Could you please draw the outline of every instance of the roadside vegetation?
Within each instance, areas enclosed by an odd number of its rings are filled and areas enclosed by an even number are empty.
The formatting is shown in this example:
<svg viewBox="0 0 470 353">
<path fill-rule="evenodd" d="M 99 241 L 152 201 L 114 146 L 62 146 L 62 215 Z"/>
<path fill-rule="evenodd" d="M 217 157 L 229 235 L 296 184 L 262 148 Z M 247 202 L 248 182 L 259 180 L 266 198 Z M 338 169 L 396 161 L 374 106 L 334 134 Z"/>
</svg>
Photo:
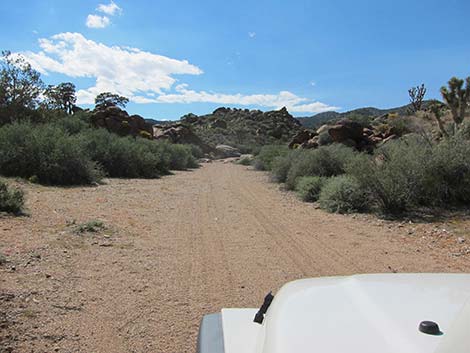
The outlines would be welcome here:
<svg viewBox="0 0 470 353">
<path fill-rule="evenodd" d="M 155 178 L 169 174 L 171 170 L 183 170 L 197 167 L 197 160 L 202 152 L 196 146 L 180 145 L 154 141 L 138 136 L 122 136 L 113 133 L 104 128 L 97 128 L 92 122 L 90 111 L 81 109 L 76 106 L 75 86 L 71 83 L 64 83 L 54 86 L 45 86 L 41 80 L 40 75 L 21 57 L 4 51 L 0 64 L 0 174 L 9 177 L 21 177 L 33 182 L 49 185 L 90 185 L 98 183 L 105 177 L 134 178 Z M 105 91 L 96 97 L 96 110 L 125 106 L 128 99 Z M 4 191 L 5 199 L 4 204 L 11 203 L 12 196 Z M 19 194 L 15 194 L 16 199 L 20 200 Z"/>
<path fill-rule="evenodd" d="M 388 124 L 379 125 L 378 128 L 389 129 L 391 124 L 397 136 L 403 136 L 381 144 L 371 151 L 360 151 L 356 148 L 337 143 L 306 149 L 301 148 L 286 150 L 279 146 L 265 146 L 255 158 L 255 168 L 261 170 L 269 170 L 274 181 L 284 184 L 286 190 L 295 190 L 301 199 L 308 202 L 317 202 L 321 208 L 331 212 L 347 213 L 368 211 L 388 215 L 397 215 L 424 208 L 466 207 L 470 201 L 470 124 L 466 119 L 470 98 L 470 78 L 463 80 L 453 78 L 441 90 L 445 104 L 437 101 L 425 103 L 429 109 L 423 109 L 425 90 L 423 85 L 409 90 L 412 111 L 408 112 L 408 117 L 390 119 Z M 354 121 L 361 123 L 367 130 L 371 120 L 358 118 Z M 415 126 L 420 118 L 423 122 L 422 126 Z"/>
<path fill-rule="evenodd" d="M 293 150 L 281 156 L 276 156 L 266 164 L 271 166 L 270 170 L 274 180 L 284 184 L 287 190 L 295 190 L 302 200 L 310 202 L 318 201 L 321 208 L 333 212 L 377 211 L 384 214 L 397 214 L 421 207 L 461 206 L 470 203 L 470 141 L 459 136 L 434 144 L 419 135 L 410 135 L 403 139 L 392 141 L 370 154 L 355 151 L 351 148 L 337 144 L 312 150 Z"/>
</svg>

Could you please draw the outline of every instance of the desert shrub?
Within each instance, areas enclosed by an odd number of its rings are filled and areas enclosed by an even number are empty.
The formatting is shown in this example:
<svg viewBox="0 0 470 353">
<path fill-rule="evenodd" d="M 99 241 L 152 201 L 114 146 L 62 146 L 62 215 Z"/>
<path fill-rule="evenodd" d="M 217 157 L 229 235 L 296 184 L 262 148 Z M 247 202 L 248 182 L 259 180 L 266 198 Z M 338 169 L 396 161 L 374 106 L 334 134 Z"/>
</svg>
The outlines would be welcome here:
<svg viewBox="0 0 470 353">
<path fill-rule="evenodd" d="M 395 117 L 397 118 L 389 119 L 389 120 L 388 124 L 398 136 L 402 136 L 409 133 L 414 132 L 418 128 L 414 125 L 416 125 L 414 121 L 411 117 Z"/>
<path fill-rule="evenodd" d="M 358 155 L 347 165 L 347 172 L 356 178 L 363 188 L 367 189 L 378 208 L 384 213 L 397 214 L 421 206 L 455 205 L 470 202 L 470 141 L 457 138 L 445 140 L 438 144 L 431 145 L 425 139 L 418 136 L 409 135 L 405 138 L 387 143 L 371 157 L 364 155 Z"/>
<path fill-rule="evenodd" d="M 320 207 L 330 212 L 341 213 L 348 213 L 358 211 L 364 211 L 368 209 L 369 200 L 366 192 L 355 178 L 347 175 L 341 175 L 328 179 L 325 183 L 320 193 L 319 198 Z"/>
<path fill-rule="evenodd" d="M 24 204 L 24 194 L 22 190 L 15 188 L 11 188 L 4 182 L 0 180 L 0 211 L 10 213 L 16 214 L 20 214 L 23 212 Z"/>
<path fill-rule="evenodd" d="M 83 233 L 97 233 L 106 229 L 105 225 L 102 221 L 98 220 L 92 220 L 87 222 L 79 224 L 78 224 L 75 230 L 75 232 L 80 234 Z"/>
<path fill-rule="evenodd" d="M 34 124 L 27 121 L 5 125 L 0 128 L 0 170 L 2 175 L 22 177 L 44 184 L 63 185 L 90 184 L 99 181 L 103 175 L 103 170 L 109 177 L 143 178 L 155 178 L 169 173 L 169 170 L 181 170 L 197 167 L 195 155 L 202 154 L 198 147 L 165 143 L 161 143 L 138 137 L 121 137 L 104 129 L 91 128 L 89 121 L 89 114 L 79 113 L 72 116 L 56 115 L 45 124 Z"/>
<path fill-rule="evenodd" d="M 297 193 L 302 200 L 308 202 L 314 202 L 318 200 L 321 190 L 324 184 L 326 179 L 322 177 L 314 176 L 299 177 L 296 187 Z"/>
<path fill-rule="evenodd" d="M 171 156 L 170 161 L 170 170 L 184 170 L 188 168 L 193 168 L 197 166 L 197 163 L 191 152 L 191 148 L 188 146 L 177 144 L 167 145 Z"/>
<path fill-rule="evenodd" d="M 255 169 L 260 170 L 271 170 L 273 161 L 277 157 L 286 155 L 289 151 L 288 147 L 283 145 L 268 145 L 262 147 L 255 159 L 254 163 Z"/>
<path fill-rule="evenodd" d="M 186 145 L 172 144 L 167 142 L 163 142 L 145 141 L 144 143 L 151 151 L 153 153 L 159 156 L 161 160 L 161 167 L 168 172 L 168 170 L 184 170 L 188 168 L 195 168 L 199 165 L 191 152 L 191 147 Z"/>
<path fill-rule="evenodd" d="M 328 131 L 323 131 L 318 137 L 318 144 L 321 146 L 325 145 L 329 145 L 329 144 L 333 143 L 333 141 Z"/>
<path fill-rule="evenodd" d="M 246 166 L 250 166 L 251 165 L 253 160 L 252 159 L 252 158 L 245 156 L 241 158 L 240 158 L 237 163 L 238 164 Z"/>
<path fill-rule="evenodd" d="M 272 162 L 271 171 L 271 175 L 273 180 L 277 182 L 282 183 L 286 182 L 287 177 L 290 169 L 291 169 L 292 165 L 296 159 L 300 157 L 306 151 L 302 150 L 292 150 L 285 155 L 276 157 Z M 256 159 L 255 162 L 256 164 Z"/>
<path fill-rule="evenodd" d="M 202 158 L 204 157 L 204 153 L 202 149 L 198 146 L 193 144 L 188 144 L 190 145 L 187 145 L 190 149 L 192 156 L 197 159 Z"/>
<path fill-rule="evenodd" d="M 92 160 L 100 164 L 109 177 L 128 178 L 156 178 L 163 174 L 168 173 L 168 167 L 161 157 L 161 154 L 153 150 L 149 144 L 155 144 L 154 142 L 139 138 L 135 139 L 131 137 L 120 137 L 103 129 L 94 129 L 80 135 L 81 144 L 86 148 L 87 153 L 91 156 Z"/>
<path fill-rule="evenodd" d="M 77 134 L 85 130 L 90 128 L 90 124 L 88 123 L 83 119 L 78 116 L 72 116 L 68 115 L 66 116 L 58 119 L 52 123 L 54 125 L 71 135 Z"/>
<path fill-rule="evenodd" d="M 362 155 L 352 160 L 347 169 L 350 175 L 354 176 L 361 186 L 369 191 L 381 211 L 385 213 L 399 213 L 419 204 L 426 198 L 425 182 L 428 167 L 432 152 L 432 147 L 421 140 L 413 137 L 413 138 L 394 141 L 388 143 L 378 150 L 373 157 Z"/>
<path fill-rule="evenodd" d="M 470 140 L 470 122 L 468 121 L 464 121 L 461 125 L 459 129 L 456 134 L 456 137 L 468 140 Z"/>
<path fill-rule="evenodd" d="M 468 204 L 470 201 L 470 141 L 464 140 L 456 138 L 444 140 L 444 141 L 433 147 L 431 160 L 426 164 L 426 176 L 424 185 L 425 199 L 423 200 L 426 205 L 439 204 Z"/>
<path fill-rule="evenodd" d="M 296 189 L 295 188 L 298 178 L 304 176 L 321 176 L 328 177 L 338 175 L 344 173 L 346 163 L 353 157 L 355 153 L 351 148 L 338 144 L 334 144 L 329 146 L 323 146 L 317 149 L 300 152 L 293 160 L 286 179 L 286 188 L 290 190 Z"/>
<path fill-rule="evenodd" d="M 66 185 L 89 184 L 100 181 L 102 174 L 100 168 L 91 160 L 89 154 L 77 140 L 55 125 L 34 125 L 28 122 L 22 122 L 3 126 L 0 130 L 0 170 L 3 175 L 21 177 L 36 180 L 40 183 L 55 185 Z"/>
</svg>

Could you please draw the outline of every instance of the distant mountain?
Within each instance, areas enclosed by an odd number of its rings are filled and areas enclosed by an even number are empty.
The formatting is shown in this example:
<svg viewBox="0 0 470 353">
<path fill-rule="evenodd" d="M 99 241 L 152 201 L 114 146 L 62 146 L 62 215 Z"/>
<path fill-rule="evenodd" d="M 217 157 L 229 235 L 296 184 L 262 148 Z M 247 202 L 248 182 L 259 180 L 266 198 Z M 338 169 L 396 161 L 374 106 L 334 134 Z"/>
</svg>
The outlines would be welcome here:
<svg viewBox="0 0 470 353">
<path fill-rule="evenodd" d="M 319 127 L 329 121 L 342 119 L 354 116 L 356 117 L 360 116 L 365 117 L 377 117 L 389 113 L 396 113 L 401 116 L 403 115 L 407 115 L 410 108 L 411 108 L 411 104 L 389 109 L 381 109 L 373 107 L 368 107 L 360 108 L 345 112 L 340 113 L 338 112 L 331 111 L 320 113 L 310 117 L 300 117 L 296 118 L 304 127 L 313 129 Z M 433 101 L 428 100 L 423 102 L 424 108 L 428 105 Z"/>
</svg>

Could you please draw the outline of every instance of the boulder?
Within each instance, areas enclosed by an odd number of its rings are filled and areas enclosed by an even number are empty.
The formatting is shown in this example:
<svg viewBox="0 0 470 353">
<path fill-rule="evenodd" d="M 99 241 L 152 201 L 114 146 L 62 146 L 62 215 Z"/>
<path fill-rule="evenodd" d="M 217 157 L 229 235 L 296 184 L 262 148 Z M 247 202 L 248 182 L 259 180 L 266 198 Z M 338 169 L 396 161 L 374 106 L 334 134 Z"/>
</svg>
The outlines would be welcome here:
<svg viewBox="0 0 470 353">
<path fill-rule="evenodd" d="M 396 135 L 391 135 L 381 141 L 381 145 L 382 145 L 392 140 L 394 140 L 398 138 L 398 136 Z"/>
<path fill-rule="evenodd" d="M 135 136 L 139 136 L 150 139 L 153 139 L 153 132 L 152 125 L 145 121 L 143 117 L 136 115 L 129 116 L 127 112 L 115 106 L 109 106 L 104 109 L 94 110 L 91 116 L 91 121 L 95 126 L 105 128 L 112 132 L 123 136 L 128 135 Z"/>
<path fill-rule="evenodd" d="M 291 149 L 296 148 L 302 145 L 311 139 L 317 134 L 308 130 L 302 130 L 294 136 L 288 146 Z"/>
<path fill-rule="evenodd" d="M 369 139 L 370 140 L 372 144 L 376 144 L 382 142 L 383 140 L 383 138 L 379 136 L 373 136 L 369 137 Z"/>
<path fill-rule="evenodd" d="M 166 140 L 172 143 L 187 144 L 192 144 L 200 147 L 204 153 L 209 153 L 214 152 L 214 149 L 203 142 L 187 125 L 180 123 L 173 123 L 175 124 L 161 125 L 153 125 L 153 133 L 154 139 L 159 140 Z"/>
<path fill-rule="evenodd" d="M 239 150 L 231 146 L 225 145 L 217 145 L 215 148 L 218 157 L 223 158 L 239 157 L 242 155 Z"/>
<path fill-rule="evenodd" d="M 224 120 L 220 119 L 215 119 L 211 124 L 211 128 L 218 128 L 225 129 L 227 128 L 227 124 Z"/>
<path fill-rule="evenodd" d="M 319 128 L 317 129 L 316 133 L 319 135 L 323 133 L 324 132 L 328 131 L 329 127 L 329 125 L 325 124 L 323 125 Z"/>
<path fill-rule="evenodd" d="M 328 132 L 331 137 L 333 142 L 342 143 L 348 140 L 351 140 L 356 142 L 360 142 L 363 138 L 363 129 L 361 125 L 348 119 L 342 119 L 334 125 L 329 128 Z"/>
<path fill-rule="evenodd" d="M 313 149 L 319 147 L 319 136 L 315 136 L 313 137 L 307 141 L 303 143 L 302 143 L 300 147 L 304 149 Z"/>
</svg>

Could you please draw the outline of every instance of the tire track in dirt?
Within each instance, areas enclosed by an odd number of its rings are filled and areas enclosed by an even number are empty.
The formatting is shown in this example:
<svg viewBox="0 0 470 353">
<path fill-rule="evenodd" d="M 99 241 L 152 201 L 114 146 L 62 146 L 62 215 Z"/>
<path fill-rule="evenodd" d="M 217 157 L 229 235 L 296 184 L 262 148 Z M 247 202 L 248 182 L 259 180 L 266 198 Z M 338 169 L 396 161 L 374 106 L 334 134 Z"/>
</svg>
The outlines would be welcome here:
<svg viewBox="0 0 470 353">
<path fill-rule="evenodd" d="M 246 203 L 251 205 L 254 215 L 272 239 L 281 248 L 288 252 L 292 260 L 301 270 L 304 277 L 312 274 L 312 270 L 317 275 L 325 275 L 336 273 L 346 265 L 352 265 L 345 261 L 339 252 L 325 246 L 319 246 L 311 247 L 302 240 L 306 231 L 302 228 L 306 225 L 300 221 L 297 223 L 292 221 L 293 214 L 284 209 L 279 214 L 279 203 L 274 211 L 270 207 L 268 211 L 263 211 L 263 206 L 268 207 L 271 200 L 267 199 L 264 194 L 258 193 L 253 190 L 253 185 L 243 180 L 243 174 L 236 177 L 232 177 L 232 181 L 239 189 L 239 194 L 240 199 L 247 199 Z M 291 235 L 292 233 L 299 234 L 295 238 Z M 287 219 L 291 222 L 285 225 Z"/>
</svg>

